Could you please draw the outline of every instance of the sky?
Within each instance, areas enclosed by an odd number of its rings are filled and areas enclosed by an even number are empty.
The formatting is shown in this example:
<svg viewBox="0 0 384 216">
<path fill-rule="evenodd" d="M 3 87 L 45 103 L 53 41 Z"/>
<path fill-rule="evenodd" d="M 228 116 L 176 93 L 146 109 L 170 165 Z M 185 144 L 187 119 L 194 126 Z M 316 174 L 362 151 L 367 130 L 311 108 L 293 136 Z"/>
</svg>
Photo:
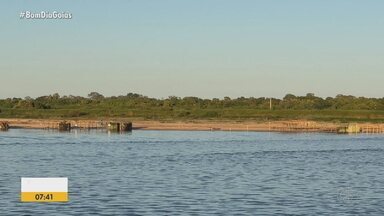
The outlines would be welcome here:
<svg viewBox="0 0 384 216">
<path fill-rule="evenodd" d="M 0 5 L 0 98 L 17 97 L 35 97 L 52 94 L 86 96 L 89 92 L 96 91 L 106 96 L 121 95 L 133 92 L 157 98 L 195 96 L 206 98 L 241 97 L 272 97 L 281 98 L 288 93 L 299 95 L 310 93 L 323 97 L 343 94 L 384 98 L 384 1 L 380 0 L 213 0 L 64 0 L 1 0 Z M 25 11 L 36 12 L 70 12 L 73 19 L 20 19 L 20 13 Z"/>
</svg>

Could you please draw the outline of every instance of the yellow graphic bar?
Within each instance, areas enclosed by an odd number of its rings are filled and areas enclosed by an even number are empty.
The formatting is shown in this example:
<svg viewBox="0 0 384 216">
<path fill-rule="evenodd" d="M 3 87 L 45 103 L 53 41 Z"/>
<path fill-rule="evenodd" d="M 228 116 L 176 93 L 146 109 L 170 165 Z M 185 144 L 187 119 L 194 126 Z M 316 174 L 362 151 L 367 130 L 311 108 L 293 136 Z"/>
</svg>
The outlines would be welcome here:
<svg viewBox="0 0 384 216">
<path fill-rule="evenodd" d="M 69 200 L 67 192 L 21 192 L 21 201 L 24 202 L 66 202 Z"/>
</svg>

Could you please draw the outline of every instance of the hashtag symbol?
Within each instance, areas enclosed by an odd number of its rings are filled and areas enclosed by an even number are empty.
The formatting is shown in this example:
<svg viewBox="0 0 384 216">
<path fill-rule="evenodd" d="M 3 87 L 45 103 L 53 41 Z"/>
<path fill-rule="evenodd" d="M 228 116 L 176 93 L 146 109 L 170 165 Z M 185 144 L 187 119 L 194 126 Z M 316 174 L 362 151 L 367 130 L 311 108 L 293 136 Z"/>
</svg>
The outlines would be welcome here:
<svg viewBox="0 0 384 216">
<path fill-rule="evenodd" d="M 25 12 L 20 12 L 20 19 L 23 19 L 25 16 Z"/>
</svg>

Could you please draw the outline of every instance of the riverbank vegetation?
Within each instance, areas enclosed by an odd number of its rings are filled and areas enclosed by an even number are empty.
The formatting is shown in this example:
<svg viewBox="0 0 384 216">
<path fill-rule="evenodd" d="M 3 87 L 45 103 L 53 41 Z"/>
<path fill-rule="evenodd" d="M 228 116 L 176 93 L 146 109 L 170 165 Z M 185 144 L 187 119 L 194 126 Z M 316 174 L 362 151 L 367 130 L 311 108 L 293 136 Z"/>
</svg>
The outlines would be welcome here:
<svg viewBox="0 0 384 216">
<path fill-rule="evenodd" d="M 257 98 L 251 97 L 247 98 L 241 97 L 232 99 L 228 97 L 221 98 L 205 99 L 194 97 L 186 97 L 182 98 L 173 96 L 163 99 L 152 98 L 134 93 L 118 96 L 106 97 L 96 92 L 91 92 L 88 97 L 74 96 L 62 96 L 55 94 L 33 98 L 14 98 L 0 99 L 0 118 L 77 118 L 81 119 L 116 118 L 123 118 L 153 120 L 233 120 L 237 121 L 250 120 L 260 121 L 304 119 L 321 121 L 356 122 L 384 122 L 384 98 L 371 98 L 340 95 L 333 97 L 322 98 L 310 93 L 304 96 L 296 96 L 288 93 L 283 99 L 261 97 Z"/>
</svg>

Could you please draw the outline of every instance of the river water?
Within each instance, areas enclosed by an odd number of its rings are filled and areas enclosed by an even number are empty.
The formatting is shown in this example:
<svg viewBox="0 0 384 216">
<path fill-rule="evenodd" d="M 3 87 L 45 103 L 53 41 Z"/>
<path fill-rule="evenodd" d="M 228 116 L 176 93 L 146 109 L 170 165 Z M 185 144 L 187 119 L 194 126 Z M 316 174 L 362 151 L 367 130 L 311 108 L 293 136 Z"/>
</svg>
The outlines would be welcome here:
<svg viewBox="0 0 384 216">
<path fill-rule="evenodd" d="M 0 215 L 384 215 L 384 135 L 345 135 L 310 133 L 211 132 L 183 131 L 134 131 L 130 134 L 109 134 L 101 131 L 60 133 L 53 131 L 15 129 L 0 133 Z M 69 177 L 69 203 L 20 203 L 20 177 Z"/>
</svg>

